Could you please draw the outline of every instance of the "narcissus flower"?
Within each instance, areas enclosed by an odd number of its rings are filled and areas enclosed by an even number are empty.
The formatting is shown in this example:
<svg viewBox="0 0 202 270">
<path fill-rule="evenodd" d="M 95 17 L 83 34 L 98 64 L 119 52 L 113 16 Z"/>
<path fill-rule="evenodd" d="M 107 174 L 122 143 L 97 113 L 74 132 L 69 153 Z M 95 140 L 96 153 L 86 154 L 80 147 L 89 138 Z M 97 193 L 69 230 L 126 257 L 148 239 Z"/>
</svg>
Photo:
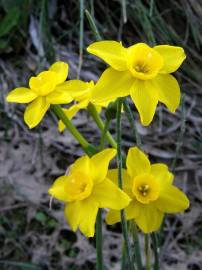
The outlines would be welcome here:
<svg viewBox="0 0 202 270">
<path fill-rule="evenodd" d="M 186 57 L 183 48 L 175 46 L 163 45 L 156 46 L 152 48 L 143 43 L 138 43 L 127 48 L 123 47 L 121 43 L 114 41 L 102 41 L 91 44 L 87 49 L 87 51 L 99 57 L 111 66 L 106 69 L 100 78 L 93 92 L 93 99 L 98 102 L 108 101 L 118 97 L 122 97 L 130 95 L 140 115 L 141 123 L 146 126 L 150 124 L 154 115 L 158 101 L 164 103 L 171 112 L 175 112 L 180 103 L 180 89 L 177 80 L 170 74 L 178 69 Z"/>
<path fill-rule="evenodd" d="M 116 149 L 107 149 L 89 158 L 88 156 L 84 156 L 78 159 L 70 168 L 68 175 L 60 177 L 55 181 L 49 190 L 49 194 L 65 203 L 65 216 L 73 231 L 76 231 L 78 227 L 83 234 L 89 237 L 94 237 L 94 230 L 97 213 L 99 208 L 107 208 L 119 210 L 125 207 L 129 204 L 130 200 L 129 196 L 121 190 L 107 177 L 107 173 L 110 160 L 116 155 Z"/>
<path fill-rule="evenodd" d="M 136 147 L 130 148 L 127 157 L 126 164 L 127 170 L 123 170 L 123 190 L 130 196 L 132 200 L 125 210 L 126 219 L 129 220 L 133 219 L 144 233 L 148 233 L 156 231 L 159 229 L 163 219 L 164 213 L 177 213 L 189 208 L 189 201 L 185 194 L 173 185 L 173 175 L 168 170 L 167 166 L 159 163 L 151 165 L 146 155 Z M 113 224 L 120 221 L 120 211 L 110 210 L 106 217 L 107 224 Z M 117 170 L 110 170 L 108 173 L 108 177 L 117 183 Z"/>
<path fill-rule="evenodd" d="M 31 77 L 29 81 L 29 88 L 24 87 L 20 87 L 15 89 L 8 94 L 7 99 L 8 102 L 25 103 L 29 103 L 25 111 L 24 116 L 24 120 L 30 128 L 37 126 L 44 116 L 46 112 L 49 108 L 51 104 L 65 104 L 71 102 L 73 98 L 72 97 L 64 86 L 64 81 L 66 80 L 68 73 L 68 64 L 60 61 L 55 63 L 50 67 L 48 71 L 44 71 L 40 73 L 35 77 Z"/>
<path fill-rule="evenodd" d="M 67 82 L 63 85 L 66 87 L 66 90 L 68 86 L 68 92 L 73 98 L 76 103 L 68 108 L 69 109 L 63 109 L 63 110 L 69 119 L 71 119 L 76 115 L 79 110 L 87 108 L 89 103 L 92 101 L 92 90 L 94 89 L 95 85 L 93 81 L 87 82 L 86 82 L 79 80 L 71 80 Z M 107 106 L 109 102 L 105 102 L 99 105 L 94 104 L 98 112 L 101 110 L 101 106 Z M 63 131 L 65 128 L 65 126 L 61 120 L 60 120 L 58 124 L 59 131 Z"/>
</svg>

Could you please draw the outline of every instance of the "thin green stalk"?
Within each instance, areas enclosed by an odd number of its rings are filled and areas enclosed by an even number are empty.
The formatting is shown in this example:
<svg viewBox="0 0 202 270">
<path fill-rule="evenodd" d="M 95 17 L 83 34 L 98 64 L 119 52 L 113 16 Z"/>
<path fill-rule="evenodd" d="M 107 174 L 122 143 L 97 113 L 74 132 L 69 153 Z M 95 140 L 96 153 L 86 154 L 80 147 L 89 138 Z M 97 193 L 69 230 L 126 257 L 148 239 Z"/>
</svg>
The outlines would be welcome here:
<svg viewBox="0 0 202 270">
<path fill-rule="evenodd" d="M 151 236 L 152 242 L 154 253 L 154 264 L 153 268 L 154 270 L 158 270 L 160 269 L 159 266 L 159 259 L 158 246 L 158 242 L 157 235 L 156 233 L 152 233 Z"/>
<path fill-rule="evenodd" d="M 94 21 L 94 19 L 91 15 L 87 9 L 86 8 L 85 13 L 87 18 L 91 29 L 93 32 L 97 41 L 102 40 L 102 38 L 100 34 Z"/>
<path fill-rule="evenodd" d="M 94 0 L 90 0 L 90 12 L 92 17 L 94 17 Z"/>
<path fill-rule="evenodd" d="M 103 259 L 102 248 L 103 250 L 102 243 L 102 214 L 101 209 L 99 209 L 96 222 L 96 252 L 97 256 L 96 265 L 96 270 L 103 270 Z"/>
<path fill-rule="evenodd" d="M 83 43 L 84 37 L 83 39 L 84 25 L 84 0 L 80 0 L 80 27 L 79 44 L 79 61 L 77 73 L 77 79 L 81 78 L 80 77 L 80 74 L 83 62 Z"/>
<path fill-rule="evenodd" d="M 121 189 L 122 189 L 122 162 L 121 143 L 121 111 L 123 100 L 123 98 L 119 98 L 117 102 L 117 111 L 116 120 L 117 120 L 116 124 L 117 142 L 117 158 L 118 176 L 118 184 Z M 127 224 L 125 216 L 125 211 L 123 210 L 121 210 L 121 221 L 123 234 L 125 243 L 126 252 L 127 260 L 128 258 L 129 269 L 134 270 L 135 268 L 132 262 L 132 260 L 130 250 L 130 245 L 129 241 Z"/>
<path fill-rule="evenodd" d="M 146 267 L 145 269 L 147 270 L 151 270 L 150 255 L 150 246 L 149 235 L 147 234 L 145 234 L 145 253 L 146 263 Z"/>
<path fill-rule="evenodd" d="M 131 229 L 133 238 L 134 248 L 135 253 L 135 257 L 137 268 L 138 270 L 142 270 L 143 269 L 142 260 L 140 246 L 138 235 L 137 227 L 133 220 L 131 222 Z"/>
<path fill-rule="evenodd" d="M 122 247 L 122 251 L 121 264 L 121 270 L 125 270 L 126 268 L 126 252 L 125 243 Z"/>
<path fill-rule="evenodd" d="M 96 123 L 98 127 L 101 131 L 103 134 L 104 128 L 104 124 L 94 105 L 91 102 L 88 106 L 88 111 Z M 113 138 L 109 132 L 106 132 L 106 138 L 110 144 L 113 148 L 117 148 L 117 144 L 115 140 Z"/>
<path fill-rule="evenodd" d="M 76 128 L 71 122 L 67 116 L 65 114 L 60 106 L 61 105 L 51 105 L 51 108 L 52 110 L 58 118 L 59 119 L 64 123 L 66 127 L 69 131 L 74 137 L 81 145 L 84 151 L 90 156 L 91 156 L 97 152 L 93 145 L 89 144 L 87 141 Z"/>
<path fill-rule="evenodd" d="M 104 124 L 104 127 L 101 138 L 100 143 L 99 149 L 102 150 L 104 147 L 105 142 L 107 133 L 109 128 L 110 120 L 108 119 L 107 118 Z"/>
<path fill-rule="evenodd" d="M 121 0 L 122 8 L 123 23 L 126 23 L 127 21 L 127 15 L 126 4 L 126 0 Z"/>
<path fill-rule="evenodd" d="M 136 143 L 139 148 L 141 148 L 142 144 L 141 143 L 141 139 L 138 133 L 136 126 L 135 120 L 133 116 L 133 114 L 131 110 L 128 102 L 126 98 L 123 103 L 124 109 L 129 122 L 132 130 L 133 135 L 135 139 Z"/>
</svg>

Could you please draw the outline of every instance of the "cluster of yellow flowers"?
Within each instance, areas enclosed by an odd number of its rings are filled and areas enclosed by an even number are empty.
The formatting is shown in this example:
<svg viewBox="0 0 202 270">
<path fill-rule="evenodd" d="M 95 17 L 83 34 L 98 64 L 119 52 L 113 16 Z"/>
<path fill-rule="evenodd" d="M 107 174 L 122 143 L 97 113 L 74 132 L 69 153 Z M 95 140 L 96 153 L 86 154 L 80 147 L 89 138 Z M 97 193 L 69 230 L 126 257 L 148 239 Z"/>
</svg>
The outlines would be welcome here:
<svg viewBox="0 0 202 270">
<path fill-rule="evenodd" d="M 118 98 L 130 95 L 139 113 L 141 122 L 145 126 L 150 124 L 154 116 L 157 105 L 159 101 L 165 104 L 169 111 L 175 112 L 180 103 L 180 90 L 177 80 L 170 74 L 178 69 L 186 57 L 184 51 L 181 47 L 164 45 L 156 46 L 152 48 L 141 42 L 125 49 L 121 43 L 114 41 L 99 41 L 88 46 L 87 51 L 101 58 L 110 66 L 103 73 L 96 84 L 79 80 L 66 80 L 68 73 L 68 64 L 59 61 L 53 64 L 48 71 L 44 71 L 29 79 L 29 88 L 19 87 L 10 92 L 7 97 L 7 102 L 29 103 L 24 114 L 24 120 L 30 128 L 37 126 L 44 116 L 51 104 L 66 104 L 76 102 L 67 109 L 63 109 L 66 115 L 71 119 L 79 110 L 87 107 L 90 102 L 99 110 Z M 158 230 L 162 222 L 164 213 L 175 213 L 185 210 L 189 205 L 189 200 L 179 189 L 173 186 L 173 175 L 169 171 L 166 165 L 158 163 L 151 165 L 146 155 L 136 147 L 131 147 L 128 152 L 126 160 L 126 169 L 123 169 L 123 191 L 117 185 L 117 169 L 109 170 L 109 163 L 116 154 L 116 149 L 106 149 L 96 154 L 92 157 L 84 156 L 80 158 L 70 167 L 68 174 L 57 178 L 48 192 L 54 197 L 65 202 L 65 215 L 69 224 L 74 232 L 78 228 L 88 237 L 93 237 L 96 218 L 99 208 L 108 208 L 109 210 L 106 216 L 106 223 L 113 224 L 120 221 L 120 210 L 125 209 L 126 220 L 134 220 L 139 227 L 145 234 Z M 65 127 L 61 119 L 58 124 L 59 130 L 62 131 Z"/>
<path fill-rule="evenodd" d="M 163 220 L 164 213 L 176 213 L 184 210 L 189 206 L 189 202 L 186 196 L 177 188 L 172 185 L 173 180 L 173 176 L 168 170 L 167 166 L 163 164 L 155 164 L 151 165 L 146 155 L 136 147 L 129 148 L 126 164 L 127 169 L 123 171 L 123 192 L 118 186 L 117 169 L 108 170 L 109 162 L 116 154 L 116 149 L 106 149 L 90 158 L 87 156 L 80 157 L 70 168 L 68 175 L 57 178 L 48 192 L 54 197 L 66 203 L 65 216 L 72 229 L 76 231 L 78 227 L 88 237 L 94 236 L 94 230 L 97 213 L 99 208 L 106 208 L 110 209 L 106 217 L 107 224 L 113 224 L 120 221 L 120 210 L 125 209 L 126 219 L 135 221 L 141 230 L 145 233 L 149 233 L 158 230 Z"/>
</svg>

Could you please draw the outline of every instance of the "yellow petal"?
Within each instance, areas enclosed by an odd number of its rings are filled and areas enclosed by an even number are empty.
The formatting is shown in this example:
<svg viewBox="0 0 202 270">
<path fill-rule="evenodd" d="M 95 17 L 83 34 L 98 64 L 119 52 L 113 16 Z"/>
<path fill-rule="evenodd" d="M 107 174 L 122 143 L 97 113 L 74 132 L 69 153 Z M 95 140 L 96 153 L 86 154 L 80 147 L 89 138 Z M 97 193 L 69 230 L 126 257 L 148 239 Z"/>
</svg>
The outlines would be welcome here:
<svg viewBox="0 0 202 270">
<path fill-rule="evenodd" d="M 173 114 L 178 107 L 180 102 L 180 90 L 179 85 L 177 81 L 172 75 L 168 74 L 159 74 L 159 75 L 155 77 L 153 81 L 155 86 L 158 93 L 158 98 L 160 102 L 164 103 Z"/>
<path fill-rule="evenodd" d="M 37 96 L 36 92 L 35 92 L 28 88 L 22 87 L 20 87 L 13 90 L 7 95 L 6 100 L 8 102 L 24 103 L 28 103 L 34 100 Z"/>
<path fill-rule="evenodd" d="M 94 236 L 95 228 L 96 217 L 98 212 L 98 203 L 90 197 L 80 202 L 80 212 L 78 213 L 80 216 L 79 227 L 82 233 L 87 237 L 92 237 Z"/>
<path fill-rule="evenodd" d="M 150 171 L 150 164 L 149 160 L 145 154 L 140 150 L 136 147 L 133 147 L 129 149 L 127 157 L 126 162 L 127 171 L 130 176 L 132 179 L 136 176 L 142 174 L 149 173 Z"/>
<path fill-rule="evenodd" d="M 77 159 L 70 167 L 70 173 L 79 172 L 77 171 L 81 172 L 87 176 L 89 176 L 91 172 L 90 169 L 90 158 L 86 155 L 84 156 L 83 156 Z"/>
<path fill-rule="evenodd" d="M 71 120 L 76 114 L 80 109 L 77 105 L 77 104 L 72 106 L 68 109 L 63 109 L 64 112 L 67 117 Z M 60 119 L 58 123 L 58 128 L 60 132 L 64 131 L 65 127 L 66 128 L 64 124 Z"/>
<path fill-rule="evenodd" d="M 65 217 L 72 230 L 75 232 L 77 229 L 79 225 L 80 217 L 80 210 L 81 202 L 79 201 L 73 201 L 75 202 L 70 202 L 66 204 L 64 214 L 65 212 Z"/>
<path fill-rule="evenodd" d="M 48 103 L 53 104 L 65 104 L 70 103 L 73 99 L 71 95 L 66 91 L 59 89 L 57 89 L 57 86 L 54 91 L 49 94 L 48 94 L 46 98 Z"/>
<path fill-rule="evenodd" d="M 131 197 L 133 197 L 134 196 L 132 192 L 133 181 L 133 177 L 132 179 L 128 174 L 128 172 L 124 169 L 122 169 L 123 188 L 124 192 L 125 192 Z M 108 178 L 112 181 L 118 186 L 118 169 L 111 169 L 113 170 L 108 170 L 107 177 Z"/>
<path fill-rule="evenodd" d="M 98 105 L 102 105 L 103 101 L 104 102 L 114 101 L 117 97 L 121 97 L 129 95 L 130 91 L 131 88 L 134 82 L 134 78 L 132 76 L 129 71 L 117 71 L 111 68 L 107 68 L 102 74 L 97 83 L 92 91 L 92 102 Z"/>
<path fill-rule="evenodd" d="M 139 113 L 142 125 L 146 126 L 150 124 L 153 119 L 158 101 L 158 93 L 156 88 L 154 84 L 153 85 L 153 80 L 147 80 L 143 81 L 139 80 L 136 80 L 131 89 L 130 94 L 133 101 Z"/>
<path fill-rule="evenodd" d="M 150 173 L 153 175 L 160 185 L 160 188 L 163 189 L 167 187 L 168 185 L 172 185 L 173 179 L 174 178 L 172 173 L 170 172 L 169 172 L 168 168 L 165 164 L 157 163 L 151 165 L 151 169 Z"/>
<path fill-rule="evenodd" d="M 60 176 L 62 177 L 58 177 L 54 182 L 50 188 L 49 187 L 48 193 L 55 198 L 62 201 L 67 201 L 66 193 L 65 189 L 65 185 L 68 177 L 66 176 Z"/>
<path fill-rule="evenodd" d="M 38 95 L 45 96 L 52 92 L 55 89 L 56 85 L 56 73 L 52 71 L 44 71 L 40 73 L 35 77 L 31 77 L 29 81 L 29 85 L 31 89 L 32 89 L 38 93 Z"/>
<path fill-rule="evenodd" d="M 91 196 L 99 203 L 99 207 L 102 208 L 108 208 L 118 210 L 125 208 L 129 203 L 131 199 L 130 199 L 128 195 L 124 192 L 116 185 L 110 180 L 106 178 L 102 182 L 94 186 L 94 188 Z"/>
<path fill-rule="evenodd" d="M 88 98 L 82 101 L 77 103 L 76 105 L 77 105 L 79 109 L 82 109 L 87 108 L 87 107 L 89 103 L 89 99 Z"/>
<path fill-rule="evenodd" d="M 171 73 L 177 70 L 185 59 L 186 57 L 185 53 L 182 47 L 173 46 L 165 45 L 159 45 L 154 47 L 154 49 L 163 57 L 164 63 L 164 64 L 161 70 L 159 71 L 162 73 Z"/>
<path fill-rule="evenodd" d="M 56 85 L 57 84 L 63 83 L 66 79 L 68 74 L 68 69 L 69 67 L 67 63 L 61 61 L 57 61 L 59 62 L 56 62 L 52 65 L 51 66 L 49 69 L 50 71 L 54 71 L 55 72 L 57 77 L 56 81 Z"/>
<path fill-rule="evenodd" d="M 97 111 L 100 115 L 102 108 L 102 106 L 98 105 L 95 105 L 96 112 Z M 106 105 L 106 107 L 107 107 L 107 106 Z"/>
<path fill-rule="evenodd" d="M 139 215 L 134 219 L 140 229 L 145 233 L 150 233 L 159 230 L 163 220 L 163 213 L 156 208 L 153 204 L 141 204 L 137 202 L 139 210 Z"/>
<path fill-rule="evenodd" d="M 80 80 L 70 80 L 66 82 L 65 82 L 58 86 L 57 85 L 57 89 L 60 89 L 61 91 L 65 91 L 74 98 L 74 99 L 79 97 L 82 96 L 87 93 L 92 89 L 94 84 L 91 82 L 84 82 Z"/>
<path fill-rule="evenodd" d="M 189 201 L 187 197 L 184 193 L 174 186 L 169 186 L 162 192 L 161 192 L 159 197 L 157 201 L 155 202 L 154 203 L 157 208 L 161 211 L 167 213 L 177 213 L 183 211 L 189 207 Z"/>
<path fill-rule="evenodd" d="M 124 209 L 125 213 L 126 220 L 130 220 L 133 219 L 139 215 L 139 211 L 140 209 L 137 204 L 137 202 L 136 200 L 132 200 L 129 205 Z M 121 218 L 120 211 L 116 210 L 111 210 L 107 213 L 106 218 L 106 220 L 107 224 L 112 225 L 116 223 L 121 221 Z"/>
<path fill-rule="evenodd" d="M 96 42 L 90 45 L 87 49 L 88 52 L 102 59 L 112 67 L 117 70 L 122 71 L 127 70 L 127 64 L 126 62 L 127 52 L 126 48 L 123 47 L 121 43 L 114 41 L 98 41 L 100 42 Z"/>
<path fill-rule="evenodd" d="M 139 214 L 140 208 L 138 207 L 137 206 L 138 203 L 137 200 L 133 200 L 125 209 L 125 214 L 126 220 L 130 220 L 136 218 L 140 213 Z"/>
<path fill-rule="evenodd" d="M 98 183 L 103 180 L 104 180 L 107 174 L 109 163 L 113 158 L 116 154 L 118 152 L 114 149 L 110 149 L 110 148 L 102 151 L 93 156 L 90 160 L 91 166 L 91 174 L 94 181 L 94 183 Z"/>
<path fill-rule="evenodd" d="M 63 132 L 64 131 L 66 127 L 62 121 L 60 119 L 58 122 L 58 128 L 59 132 Z"/>
<path fill-rule="evenodd" d="M 106 219 L 105 217 L 106 222 L 108 225 L 112 225 L 116 223 L 121 221 L 121 218 L 120 211 L 116 210 L 110 210 L 106 215 Z"/>
<path fill-rule="evenodd" d="M 30 127 L 28 128 L 32 128 L 38 125 L 42 119 L 49 108 L 50 106 L 51 105 L 47 103 L 45 97 L 37 97 L 33 102 L 28 105 L 25 111 L 24 115 L 24 119 L 25 123 Z"/>
</svg>

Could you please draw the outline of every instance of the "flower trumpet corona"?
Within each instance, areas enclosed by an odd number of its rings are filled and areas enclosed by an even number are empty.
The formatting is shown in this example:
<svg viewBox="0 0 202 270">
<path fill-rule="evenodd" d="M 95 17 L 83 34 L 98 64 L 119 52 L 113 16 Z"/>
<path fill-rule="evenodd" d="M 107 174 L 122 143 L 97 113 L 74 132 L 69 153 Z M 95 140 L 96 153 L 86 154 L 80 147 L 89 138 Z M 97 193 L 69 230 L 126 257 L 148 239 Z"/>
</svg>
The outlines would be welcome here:
<svg viewBox="0 0 202 270">
<path fill-rule="evenodd" d="M 189 201 L 185 194 L 172 184 L 173 180 L 173 175 L 168 170 L 167 166 L 159 163 L 151 165 L 146 155 L 136 147 L 129 149 L 126 164 L 127 170 L 123 170 L 123 190 L 130 196 L 132 200 L 129 205 L 125 209 L 125 215 L 127 220 L 133 219 L 144 233 L 148 233 L 156 231 L 159 229 L 163 219 L 164 213 L 177 213 L 189 208 Z M 107 224 L 113 224 L 120 221 L 120 211 L 110 210 L 106 217 Z M 117 170 L 110 170 L 108 173 L 108 177 L 117 183 Z"/>
<path fill-rule="evenodd" d="M 121 43 L 114 41 L 100 41 L 92 44 L 87 48 L 87 51 L 97 56 L 110 65 L 110 67 L 105 70 L 98 81 L 92 95 L 94 100 L 97 102 L 110 101 L 118 97 L 122 97 L 130 95 L 140 115 L 141 123 L 146 126 L 150 124 L 154 116 L 158 101 L 164 103 L 171 112 L 175 112 L 180 103 L 180 89 L 177 80 L 170 74 L 178 69 L 186 57 L 183 48 L 175 46 L 163 45 L 156 46 L 152 48 L 143 43 L 138 43 L 127 48 L 123 47 Z"/>
<path fill-rule="evenodd" d="M 64 86 L 64 81 L 66 80 L 68 73 L 68 64 L 63 62 L 59 61 L 50 66 L 49 70 L 41 72 L 35 77 L 31 77 L 29 81 L 29 88 L 23 87 L 16 88 L 7 95 L 7 102 L 25 103 L 29 103 L 25 111 L 24 116 L 24 120 L 27 125 L 31 128 L 37 126 L 42 119 L 49 108 L 51 104 L 65 104 L 71 102 L 73 98 L 72 97 Z"/>
<path fill-rule="evenodd" d="M 129 196 L 120 189 L 107 177 L 107 173 L 110 160 L 116 155 L 116 149 L 106 149 L 92 157 L 84 156 L 78 159 L 70 168 L 68 175 L 59 177 L 53 184 L 49 190 L 49 194 L 58 199 L 65 202 L 65 216 L 72 230 L 75 231 L 79 228 L 83 234 L 89 237 L 94 237 L 94 230 L 97 213 L 99 208 L 107 208 L 119 210 L 124 208 L 129 204 L 130 200 Z"/>
</svg>

